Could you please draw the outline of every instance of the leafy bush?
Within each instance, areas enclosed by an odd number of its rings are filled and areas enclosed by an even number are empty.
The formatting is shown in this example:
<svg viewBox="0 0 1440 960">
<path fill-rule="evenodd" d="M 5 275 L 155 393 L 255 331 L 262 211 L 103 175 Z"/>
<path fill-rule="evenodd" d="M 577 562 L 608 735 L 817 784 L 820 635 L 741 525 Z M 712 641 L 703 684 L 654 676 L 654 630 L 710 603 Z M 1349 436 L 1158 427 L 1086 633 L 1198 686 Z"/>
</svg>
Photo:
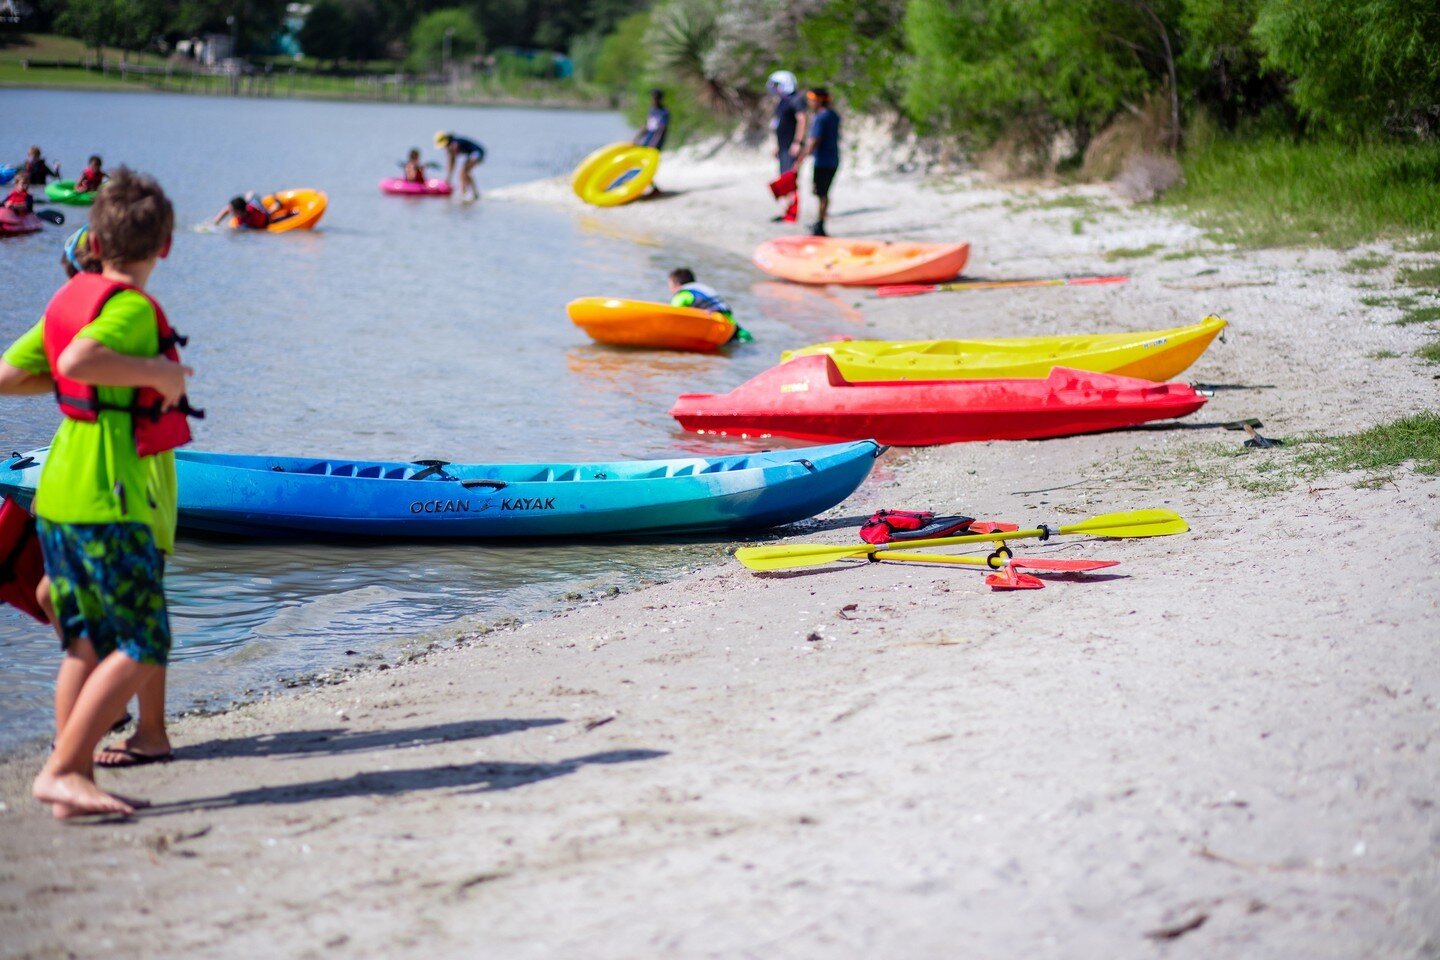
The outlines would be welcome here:
<svg viewBox="0 0 1440 960">
<path fill-rule="evenodd" d="M 1345 134 L 1405 131 L 1433 135 L 1440 131 L 1440 5 L 1436 0 L 1368 0 L 1364 2 L 1325 0 L 1264 0 L 1252 31 L 1266 51 L 1266 62 L 1294 77 L 1290 95 L 1302 112 Z"/>
<path fill-rule="evenodd" d="M 472 56 L 483 47 L 484 37 L 470 10 L 458 7 L 437 10 L 422 17 L 411 32 L 409 57 L 406 64 L 413 69 L 433 69 L 442 65 L 447 34 L 449 38 L 449 51 L 452 63 Z"/>
</svg>

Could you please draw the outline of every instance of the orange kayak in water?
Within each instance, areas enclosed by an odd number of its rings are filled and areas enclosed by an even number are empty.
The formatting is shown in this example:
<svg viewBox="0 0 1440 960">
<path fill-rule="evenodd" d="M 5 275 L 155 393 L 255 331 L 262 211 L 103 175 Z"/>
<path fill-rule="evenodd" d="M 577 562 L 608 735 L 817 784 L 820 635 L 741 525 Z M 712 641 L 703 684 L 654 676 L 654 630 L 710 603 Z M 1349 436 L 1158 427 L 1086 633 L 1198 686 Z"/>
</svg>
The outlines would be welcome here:
<svg viewBox="0 0 1440 960">
<path fill-rule="evenodd" d="M 571 320 L 597 342 L 614 345 L 705 352 L 712 352 L 735 337 L 737 326 L 720 313 L 654 302 L 596 297 L 573 300 L 565 307 Z"/>
<path fill-rule="evenodd" d="M 875 240 L 800 236 L 786 236 L 763 242 L 755 251 L 752 258 L 757 267 L 774 276 L 800 283 L 870 286 L 885 284 L 943 282 L 959 275 L 968 261 L 969 243 L 942 244 L 879 241 Z"/>
<path fill-rule="evenodd" d="M 261 197 L 261 201 L 269 210 L 277 204 L 282 208 L 280 213 L 272 215 L 272 222 L 265 228 L 266 232 L 285 232 L 302 229 L 313 229 L 326 211 L 329 197 L 323 192 L 306 188 L 279 192 Z M 232 227 L 238 227 L 238 221 L 232 217 L 230 222 Z"/>
</svg>

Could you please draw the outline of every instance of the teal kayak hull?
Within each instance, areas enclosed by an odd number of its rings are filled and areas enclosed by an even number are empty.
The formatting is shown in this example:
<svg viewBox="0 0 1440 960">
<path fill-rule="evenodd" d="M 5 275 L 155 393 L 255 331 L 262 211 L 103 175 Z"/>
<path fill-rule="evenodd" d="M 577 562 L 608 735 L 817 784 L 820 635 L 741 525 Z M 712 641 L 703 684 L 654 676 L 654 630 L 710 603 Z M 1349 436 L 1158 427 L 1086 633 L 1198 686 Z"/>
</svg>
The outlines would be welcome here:
<svg viewBox="0 0 1440 960">
<path fill-rule="evenodd" d="M 437 461 L 387 462 L 176 451 L 180 530 L 243 536 L 484 539 L 691 535 L 758 530 L 810 518 L 842 502 L 861 484 L 884 448 L 869 441 L 720 457 L 592 463 L 460 464 Z M 44 449 L 0 461 L 0 490 L 28 505 L 38 481 Z"/>
</svg>

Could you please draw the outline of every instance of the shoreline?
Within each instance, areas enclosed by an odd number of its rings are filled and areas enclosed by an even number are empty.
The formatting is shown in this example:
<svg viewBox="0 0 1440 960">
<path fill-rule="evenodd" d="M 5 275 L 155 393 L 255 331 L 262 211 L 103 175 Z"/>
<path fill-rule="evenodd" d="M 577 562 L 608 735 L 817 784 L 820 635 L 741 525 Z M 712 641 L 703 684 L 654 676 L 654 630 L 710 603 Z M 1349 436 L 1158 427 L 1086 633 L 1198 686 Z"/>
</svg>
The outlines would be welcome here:
<svg viewBox="0 0 1440 960">
<path fill-rule="evenodd" d="M 730 561 L 431 651 L 402 664 L 175 723 L 179 763 L 110 775 L 102 782 L 159 804 L 134 822 L 80 830 L 56 827 L 23 796 L 35 756 L 0 758 L 0 911 L 20 933 L 0 951 L 23 957 L 61 948 L 80 928 L 150 956 L 312 954 L 471 956 L 479 943 L 501 956 L 1153 956 L 1160 940 L 1177 956 L 1410 956 L 1440 919 L 1434 797 L 1440 774 L 1427 759 L 1440 696 L 1428 635 L 1440 596 L 1440 480 L 1406 471 L 1371 489 L 1339 476 L 1261 497 L 1237 475 L 1193 471 L 1231 462 L 1242 438 L 1203 425 L 1260 415 L 1272 437 L 1358 429 L 1433 404 L 1435 381 L 1414 361 L 1367 359 L 1365 347 L 1406 348 L 1422 336 L 1358 302 L 1376 276 L 1342 274 L 1337 250 L 1218 250 L 1184 222 L 1107 200 L 1103 188 L 1013 191 L 841 171 L 831 233 L 976 240 L 968 274 L 1014 276 L 1129 270 L 1133 281 L 1116 288 L 1058 288 L 877 300 L 864 290 L 832 292 L 859 314 L 863 336 L 923 337 L 1171 327 L 1217 312 L 1234 325 L 1185 378 L 1235 386 L 1181 424 L 1036 443 L 985 443 L 907 451 L 831 515 L 861 517 L 887 506 L 1029 522 L 1153 505 L 1177 508 L 1193 525 L 1187 537 L 1033 546 L 1032 554 L 1118 558 L 1115 577 L 1051 581 L 1042 592 L 990 594 L 975 573 L 880 563 L 793 576 L 753 576 Z M 595 214 L 615 231 L 692 236 L 744 256 L 771 227 L 763 158 L 728 148 L 665 159 L 660 178 L 671 197 Z M 512 202 L 573 203 L 564 181 L 541 181 L 488 194 Z M 1155 246 L 1113 263 L 1104 254 Z M 1390 549 L 1381 576 L 1373 544 Z M 804 538 L 847 541 L 834 529 Z"/>
<path fill-rule="evenodd" d="M 311 101 L 333 103 L 360 103 L 417 106 L 554 110 L 571 110 L 591 112 L 616 112 L 619 108 L 606 104 L 550 99 L 532 100 L 521 97 L 503 97 L 481 100 L 409 100 L 368 97 L 362 95 L 328 94 L 313 91 L 296 95 L 261 96 L 249 94 L 234 94 L 205 90 L 174 90 L 142 84 L 106 83 L 18 83 L 0 80 L 0 90 L 35 90 L 92 93 L 146 93 L 185 96 L 199 96 L 268 101 Z"/>
</svg>

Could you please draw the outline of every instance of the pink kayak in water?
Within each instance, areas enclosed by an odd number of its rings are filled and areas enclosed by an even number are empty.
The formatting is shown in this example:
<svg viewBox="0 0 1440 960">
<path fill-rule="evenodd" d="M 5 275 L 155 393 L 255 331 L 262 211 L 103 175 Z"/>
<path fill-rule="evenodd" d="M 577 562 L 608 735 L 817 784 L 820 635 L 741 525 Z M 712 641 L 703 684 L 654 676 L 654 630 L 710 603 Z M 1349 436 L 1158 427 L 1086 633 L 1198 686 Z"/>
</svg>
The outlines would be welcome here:
<svg viewBox="0 0 1440 960">
<path fill-rule="evenodd" d="M 0 206 L 0 236 L 6 236 L 32 233 L 40 230 L 43 224 L 41 219 L 33 213 L 25 212 L 19 212 L 7 207 Z"/>
<path fill-rule="evenodd" d="M 400 178 L 388 178 L 380 181 L 379 186 L 382 192 L 395 195 L 420 196 L 447 196 L 451 194 L 452 188 L 446 181 L 439 179 L 430 179 L 421 184 Z"/>
</svg>

